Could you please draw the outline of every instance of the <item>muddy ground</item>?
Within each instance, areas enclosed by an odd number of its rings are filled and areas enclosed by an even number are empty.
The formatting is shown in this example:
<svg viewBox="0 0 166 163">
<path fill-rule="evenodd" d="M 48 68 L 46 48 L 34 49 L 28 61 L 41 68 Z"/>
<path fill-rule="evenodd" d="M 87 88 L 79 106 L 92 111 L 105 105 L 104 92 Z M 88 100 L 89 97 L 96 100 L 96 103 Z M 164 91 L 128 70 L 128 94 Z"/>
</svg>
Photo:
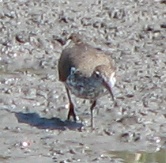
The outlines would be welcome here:
<svg viewBox="0 0 166 163">
<path fill-rule="evenodd" d="M 166 163 L 166 158 L 165 154 L 166 146 L 166 9 L 166 1 L 164 0 L 93 0 L 87 0 L 83 1 L 79 0 L 64 0 L 38 1 L 22 0 L 14 1 L 2 0 L 0 3 L 0 114 L 0 162 L 7 163 L 13 162 L 22 163 L 29 162 L 34 163 L 59 162 L 63 163 L 72 162 L 104 162 L 120 163 L 124 162 L 129 163 L 150 163 L 155 161 L 158 163 Z M 98 102 L 95 113 L 95 128 L 92 132 L 90 128 L 89 102 L 73 97 L 76 107 L 76 112 L 80 119 L 77 123 L 66 121 L 68 101 L 63 84 L 58 81 L 57 64 L 60 54 L 69 35 L 74 32 L 80 32 L 88 43 L 95 47 L 101 48 L 115 60 L 117 71 L 117 83 L 114 90 L 117 104 L 115 107 L 109 95 L 101 98 Z M 146 153 L 151 153 L 153 157 L 148 161 Z M 159 154 L 154 156 L 155 152 Z"/>
</svg>

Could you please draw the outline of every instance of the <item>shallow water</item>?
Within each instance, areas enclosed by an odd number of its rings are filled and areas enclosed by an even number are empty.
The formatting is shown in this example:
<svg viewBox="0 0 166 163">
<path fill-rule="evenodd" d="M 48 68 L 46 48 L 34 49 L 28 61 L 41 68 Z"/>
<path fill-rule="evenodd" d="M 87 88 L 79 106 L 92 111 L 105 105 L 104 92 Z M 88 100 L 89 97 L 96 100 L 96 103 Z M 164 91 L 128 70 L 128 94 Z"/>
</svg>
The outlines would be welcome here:
<svg viewBox="0 0 166 163">
<path fill-rule="evenodd" d="M 121 161 L 119 162 L 126 163 L 164 163 L 166 160 L 165 150 L 161 150 L 154 153 L 142 152 L 138 152 L 132 153 L 134 152 L 118 151 L 110 152 L 109 155 L 109 157 L 117 159 L 121 159 Z"/>
</svg>

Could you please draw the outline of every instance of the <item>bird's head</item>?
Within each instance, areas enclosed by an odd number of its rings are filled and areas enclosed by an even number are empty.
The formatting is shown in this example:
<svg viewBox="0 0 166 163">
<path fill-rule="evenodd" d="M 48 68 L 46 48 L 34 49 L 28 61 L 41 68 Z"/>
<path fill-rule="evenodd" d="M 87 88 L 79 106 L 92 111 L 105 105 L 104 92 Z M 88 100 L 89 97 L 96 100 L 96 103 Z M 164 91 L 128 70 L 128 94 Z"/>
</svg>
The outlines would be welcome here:
<svg viewBox="0 0 166 163">
<path fill-rule="evenodd" d="M 115 71 L 115 69 L 109 66 L 103 65 L 99 65 L 101 66 L 97 66 L 94 71 L 93 74 L 94 75 L 101 80 L 102 80 L 103 84 L 103 85 L 109 92 L 113 100 L 114 100 L 113 88 L 116 82 Z"/>
<path fill-rule="evenodd" d="M 69 37 L 68 39 L 72 40 L 75 44 L 83 43 L 82 42 L 82 38 L 81 34 L 77 33 L 72 33 Z"/>
</svg>

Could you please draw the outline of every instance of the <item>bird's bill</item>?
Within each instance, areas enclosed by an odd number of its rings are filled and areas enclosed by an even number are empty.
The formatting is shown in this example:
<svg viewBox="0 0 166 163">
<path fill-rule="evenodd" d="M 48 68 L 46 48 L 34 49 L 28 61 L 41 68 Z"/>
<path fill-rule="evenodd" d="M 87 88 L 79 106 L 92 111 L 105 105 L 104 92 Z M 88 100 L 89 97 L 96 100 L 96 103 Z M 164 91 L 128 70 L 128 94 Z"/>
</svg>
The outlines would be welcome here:
<svg viewBox="0 0 166 163">
<path fill-rule="evenodd" d="M 113 101 L 114 101 L 114 96 L 112 88 L 113 90 L 113 86 L 111 82 L 104 81 L 104 85 L 105 87 L 109 92 L 111 96 Z"/>
</svg>

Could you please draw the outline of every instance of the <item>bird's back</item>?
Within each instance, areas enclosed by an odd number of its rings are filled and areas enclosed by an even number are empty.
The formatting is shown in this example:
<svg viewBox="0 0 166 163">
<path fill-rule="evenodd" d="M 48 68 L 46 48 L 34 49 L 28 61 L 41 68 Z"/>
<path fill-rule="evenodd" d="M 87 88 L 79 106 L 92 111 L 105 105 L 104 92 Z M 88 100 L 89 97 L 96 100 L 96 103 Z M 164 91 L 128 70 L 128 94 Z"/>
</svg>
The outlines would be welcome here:
<svg viewBox="0 0 166 163">
<path fill-rule="evenodd" d="M 85 43 L 82 43 L 82 42 L 78 44 L 76 42 L 72 47 L 68 47 L 63 50 L 60 58 L 59 61 L 58 67 L 59 71 L 59 77 L 60 81 L 66 81 L 67 78 L 70 73 L 71 67 L 75 67 L 77 69 L 84 75 L 88 77 L 91 76 L 95 68 L 100 65 L 106 65 L 111 68 L 113 68 L 112 60 L 110 56 L 106 55 L 103 51 L 97 49 Z"/>
</svg>

